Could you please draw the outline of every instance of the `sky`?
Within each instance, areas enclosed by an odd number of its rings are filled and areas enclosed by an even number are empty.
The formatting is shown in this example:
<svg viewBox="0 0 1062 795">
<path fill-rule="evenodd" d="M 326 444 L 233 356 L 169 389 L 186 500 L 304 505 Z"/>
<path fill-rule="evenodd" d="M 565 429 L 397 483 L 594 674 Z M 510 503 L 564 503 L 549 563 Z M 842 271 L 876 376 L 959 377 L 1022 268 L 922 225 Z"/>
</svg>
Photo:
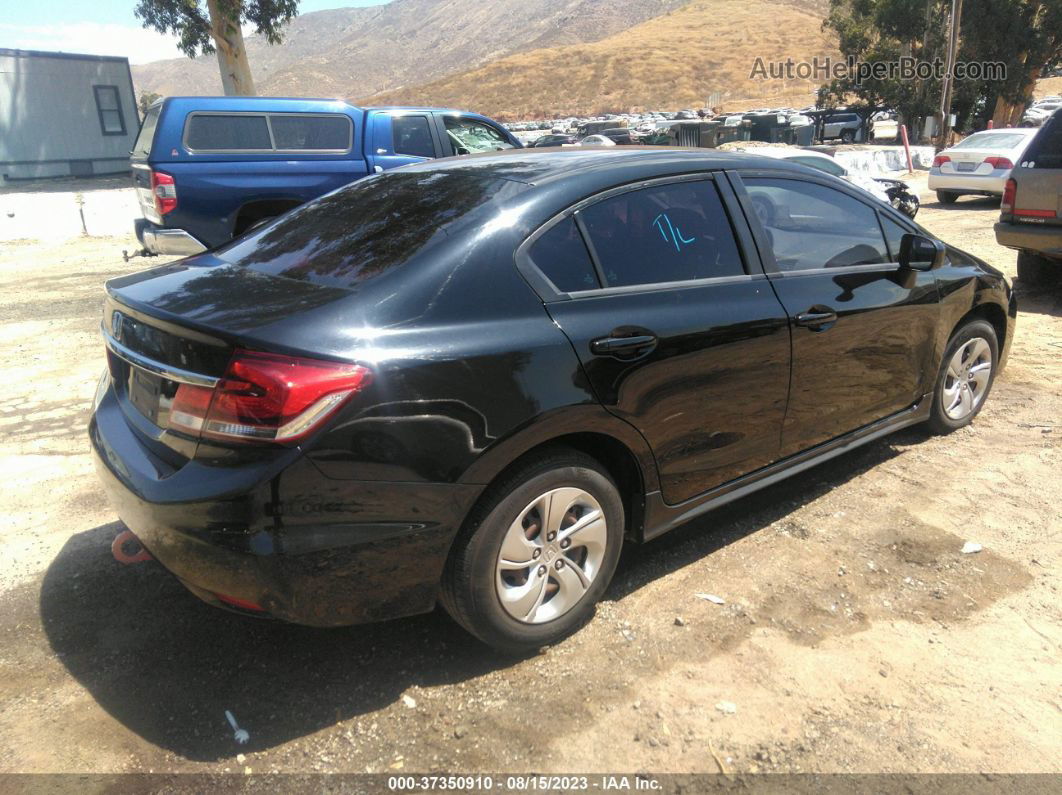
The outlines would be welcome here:
<svg viewBox="0 0 1062 795">
<path fill-rule="evenodd" d="M 0 48 L 44 50 L 90 54 L 126 56 L 135 64 L 183 56 L 176 46 L 176 38 L 145 29 L 133 13 L 137 0 L 46 0 L 42 3 L 23 0 L 3 0 L 4 9 L 0 16 Z M 300 0 L 300 13 L 343 7 L 378 5 L 387 0 Z"/>
</svg>

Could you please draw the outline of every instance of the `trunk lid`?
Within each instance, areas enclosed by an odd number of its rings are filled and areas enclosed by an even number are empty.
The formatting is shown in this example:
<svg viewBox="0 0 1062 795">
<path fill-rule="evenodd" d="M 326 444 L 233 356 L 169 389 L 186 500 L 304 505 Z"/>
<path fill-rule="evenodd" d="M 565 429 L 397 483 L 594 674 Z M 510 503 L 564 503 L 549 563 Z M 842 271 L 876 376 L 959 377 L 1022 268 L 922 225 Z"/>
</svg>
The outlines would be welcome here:
<svg viewBox="0 0 1062 795">
<path fill-rule="evenodd" d="M 304 353 L 285 344 L 284 324 L 304 312 L 348 296 L 349 291 L 257 273 L 204 255 L 198 265 L 188 260 L 109 281 L 102 325 L 111 383 L 126 418 L 145 446 L 169 466 L 177 468 L 196 455 L 199 437 L 169 428 L 176 392 L 182 383 L 210 387 L 223 376 L 236 347 L 270 351 Z"/>
</svg>

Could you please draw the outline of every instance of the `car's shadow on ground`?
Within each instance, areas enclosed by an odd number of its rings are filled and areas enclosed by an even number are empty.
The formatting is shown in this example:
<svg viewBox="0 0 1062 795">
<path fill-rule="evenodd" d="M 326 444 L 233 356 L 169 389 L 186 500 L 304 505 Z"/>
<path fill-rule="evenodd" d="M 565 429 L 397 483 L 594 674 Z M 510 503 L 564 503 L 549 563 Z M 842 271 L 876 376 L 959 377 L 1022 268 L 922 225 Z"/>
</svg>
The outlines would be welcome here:
<svg viewBox="0 0 1062 795">
<path fill-rule="evenodd" d="M 999 212 L 1000 202 L 1000 197 L 964 196 L 960 196 L 956 201 L 946 204 L 938 200 L 923 201 L 920 205 L 922 209 L 930 208 L 948 211 L 984 211 Z"/>
<path fill-rule="evenodd" d="M 1020 324 L 1022 314 L 1040 314 L 1058 317 L 1062 315 L 1062 263 L 1057 266 L 1059 273 L 1041 283 L 1026 285 L 1020 278 L 1014 282 L 1014 286 L 1018 301 L 1019 316 L 1017 320 Z"/>
<path fill-rule="evenodd" d="M 43 630 L 57 657 L 110 715 L 146 740 L 190 760 L 214 761 L 234 755 L 223 712 L 230 709 L 251 740 L 239 750 L 256 751 L 271 748 L 393 703 L 411 685 L 430 686 L 463 681 L 514 664 L 514 659 L 496 654 L 468 636 L 441 613 L 368 626 L 322 630 L 251 619 L 201 604 L 155 562 L 121 567 L 110 554 L 110 544 L 122 526 L 115 521 L 72 536 L 46 572 L 39 599 Z M 628 548 L 607 598 L 620 599 L 642 586 L 786 516 L 798 504 L 812 500 L 854 476 L 898 454 L 895 443 L 915 443 L 925 434 L 916 428 L 875 443 L 714 512 L 646 546 Z"/>
</svg>

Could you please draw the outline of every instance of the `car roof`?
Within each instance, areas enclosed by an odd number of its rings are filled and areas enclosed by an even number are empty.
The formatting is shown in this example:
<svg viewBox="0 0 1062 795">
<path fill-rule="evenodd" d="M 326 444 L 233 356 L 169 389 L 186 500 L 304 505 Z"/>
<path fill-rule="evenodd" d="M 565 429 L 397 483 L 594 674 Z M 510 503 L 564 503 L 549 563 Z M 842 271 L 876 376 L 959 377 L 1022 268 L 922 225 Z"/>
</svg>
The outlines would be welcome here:
<svg viewBox="0 0 1062 795">
<path fill-rule="evenodd" d="M 1030 135 L 1035 134 L 1039 129 L 1035 127 L 1016 127 L 1014 128 L 997 128 L 981 130 L 970 134 L 967 138 L 978 135 L 994 133 L 1006 133 L 1010 134 L 1017 133 L 1024 135 Z"/>
<path fill-rule="evenodd" d="M 807 173 L 806 167 L 780 159 L 739 152 L 721 152 L 716 149 L 650 146 L 623 146 L 604 149 L 543 147 L 531 149 L 517 149 L 447 158 L 407 166 L 402 170 L 432 170 L 465 171 L 471 175 L 482 174 L 533 185 L 590 177 L 603 177 L 603 181 L 621 182 L 700 171 L 759 168 L 792 170 L 799 173 Z M 622 176 L 615 173 L 618 169 L 622 171 Z"/>
<path fill-rule="evenodd" d="M 171 96 L 158 101 L 195 110 L 249 110 L 266 111 L 287 106 L 297 106 L 301 108 L 326 109 L 341 112 L 362 111 L 407 112 L 431 112 L 446 115 L 464 115 L 487 119 L 478 113 L 443 107 L 411 106 L 356 106 L 336 98 L 219 96 Z"/>
</svg>

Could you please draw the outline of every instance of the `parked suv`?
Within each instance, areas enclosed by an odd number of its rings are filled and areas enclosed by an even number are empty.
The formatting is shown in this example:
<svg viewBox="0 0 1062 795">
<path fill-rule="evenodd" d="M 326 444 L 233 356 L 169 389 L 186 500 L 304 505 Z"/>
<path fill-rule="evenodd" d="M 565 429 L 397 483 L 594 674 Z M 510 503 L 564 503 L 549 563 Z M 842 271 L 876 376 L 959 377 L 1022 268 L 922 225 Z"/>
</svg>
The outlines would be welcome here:
<svg viewBox="0 0 1062 795">
<path fill-rule="evenodd" d="M 1001 245 L 1018 250 L 1017 269 L 1019 279 L 1026 283 L 1035 283 L 1049 277 L 1062 275 L 1062 110 L 1055 112 L 1041 128 L 1011 172 L 1004 191 L 999 222 L 994 226 L 997 242 Z"/>
<path fill-rule="evenodd" d="M 824 140 L 840 139 L 845 143 L 851 143 L 856 140 L 862 125 L 862 121 L 859 115 L 855 113 L 838 113 L 825 117 L 823 125 L 821 139 Z"/>
<path fill-rule="evenodd" d="M 186 255 L 216 247 L 252 228 L 307 201 L 371 173 L 433 158 L 521 147 L 520 143 L 500 124 L 475 113 L 431 108 L 359 108 L 337 100 L 233 97 L 171 97 L 156 102 L 148 110 L 131 155 L 132 176 L 144 217 L 135 222 L 136 235 L 147 253 Z"/>
</svg>

